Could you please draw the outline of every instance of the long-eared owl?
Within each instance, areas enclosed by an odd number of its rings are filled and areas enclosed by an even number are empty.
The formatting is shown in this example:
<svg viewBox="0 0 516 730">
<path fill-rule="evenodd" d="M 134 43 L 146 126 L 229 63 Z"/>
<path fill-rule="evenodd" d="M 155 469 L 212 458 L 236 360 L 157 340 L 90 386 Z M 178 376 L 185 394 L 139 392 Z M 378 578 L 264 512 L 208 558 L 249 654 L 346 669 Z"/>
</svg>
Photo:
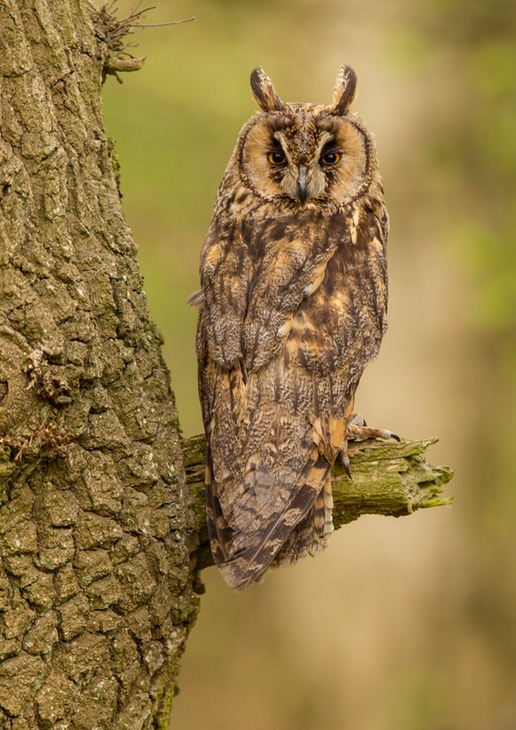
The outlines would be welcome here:
<svg viewBox="0 0 516 730">
<path fill-rule="evenodd" d="M 200 397 L 207 440 L 206 483 L 207 518 L 213 557 L 228 584 L 241 590 L 260 578 L 268 567 L 323 550 L 333 529 L 330 470 L 339 454 L 345 458 L 356 388 L 366 364 L 377 355 L 386 324 L 387 289 L 386 258 L 388 219 L 373 137 L 359 118 L 349 110 L 355 96 L 356 74 L 347 66 L 339 72 L 331 105 L 283 103 L 261 67 L 251 74 L 252 93 L 260 109 L 243 127 L 220 185 L 212 221 L 200 255 L 201 290 L 192 300 L 200 307 L 197 340 Z"/>
</svg>

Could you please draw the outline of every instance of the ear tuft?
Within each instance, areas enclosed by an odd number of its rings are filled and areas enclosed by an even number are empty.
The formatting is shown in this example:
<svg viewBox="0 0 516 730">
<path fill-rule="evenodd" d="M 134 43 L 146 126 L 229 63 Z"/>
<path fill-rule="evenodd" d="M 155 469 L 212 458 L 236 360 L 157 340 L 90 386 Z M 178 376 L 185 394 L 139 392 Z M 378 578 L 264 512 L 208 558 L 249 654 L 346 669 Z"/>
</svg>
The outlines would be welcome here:
<svg viewBox="0 0 516 730">
<path fill-rule="evenodd" d="M 264 112 L 275 111 L 279 110 L 283 107 L 283 103 L 275 91 L 272 82 L 261 67 L 259 67 L 253 70 L 250 80 L 253 96 L 256 102 Z"/>
<path fill-rule="evenodd" d="M 353 69 L 348 66 L 342 66 L 338 74 L 334 92 L 332 108 L 333 113 L 337 115 L 345 115 L 349 109 L 356 96 L 356 88 L 357 78 Z"/>
</svg>

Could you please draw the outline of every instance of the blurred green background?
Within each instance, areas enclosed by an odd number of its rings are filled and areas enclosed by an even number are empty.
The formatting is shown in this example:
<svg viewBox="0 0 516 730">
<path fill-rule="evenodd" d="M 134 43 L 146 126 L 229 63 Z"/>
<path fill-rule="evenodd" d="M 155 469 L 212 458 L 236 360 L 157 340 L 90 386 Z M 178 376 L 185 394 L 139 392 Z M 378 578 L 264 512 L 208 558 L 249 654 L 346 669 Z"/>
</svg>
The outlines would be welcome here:
<svg viewBox="0 0 516 730">
<path fill-rule="evenodd" d="M 140 260 L 152 313 L 165 339 L 164 348 L 185 436 L 201 431 L 194 348 L 196 313 L 185 305 L 188 294 L 198 287 L 198 256 L 210 219 L 216 190 L 241 125 L 254 110 L 247 83 L 251 69 L 262 63 L 285 101 L 330 101 L 336 72 L 343 61 L 356 68 L 360 94 L 354 108 L 375 132 L 392 223 L 390 243 L 390 325 L 379 359 L 366 370 L 356 403 L 369 422 L 390 428 L 409 438 L 441 436 L 429 458 L 453 466 L 457 474 L 447 490 L 455 499 L 453 507 L 422 512 L 404 519 L 364 518 L 335 533 L 324 556 L 275 573 L 241 595 L 229 591 L 213 568 L 204 573 L 207 591 L 186 652 L 172 725 L 177 730 L 321 730 L 515 730 L 516 721 L 516 3 L 512 0 L 394 0 L 285 0 L 256 2 L 231 0 L 160 1 L 144 22 L 155 23 L 196 16 L 195 23 L 136 32 L 134 54 L 148 56 L 143 71 L 125 76 L 122 87 L 110 76 L 103 93 L 107 132 L 117 140 L 125 214 L 140 248 Z M 134 4 L 120 0 L 118 15 L 123 16 Z"/>
</svg>

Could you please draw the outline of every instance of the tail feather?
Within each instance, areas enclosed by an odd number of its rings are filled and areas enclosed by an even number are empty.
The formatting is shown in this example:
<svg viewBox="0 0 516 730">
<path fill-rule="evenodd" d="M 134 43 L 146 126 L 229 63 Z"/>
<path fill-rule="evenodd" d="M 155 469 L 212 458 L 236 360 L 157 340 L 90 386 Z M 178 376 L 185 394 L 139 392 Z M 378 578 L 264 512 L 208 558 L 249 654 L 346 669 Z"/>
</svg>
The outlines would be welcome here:
<svg viewBox="0 0 516 730">
<path fill-rule="evenodd" d="M 259 529 L 252 533 L 243 535 L 239 533 L 239 541 L 226 560 L 218 565 L 227 584 L 237 589 L 243 589 L 259 579 L 288 543 L 289 537 L 310 515 L 321 494 L 321 482 L 325 485 L 329 483 L 330 464 L 319 453 L 314 446 L 311 456 L 299 478 L 298 483 L 291 490 L 291 497 L 285 508 Z"/>
<path fill-rule="evenodd" d="M 232 531 L 228 525 L 215 489 L 210 450 L 208 446 L 206 457 L 205 494 L 205 499 L 208 534 L 212 553 L 215 563 L 218 565 L 224 562 L 228 557 L 232 542 Z"/>
</svg>

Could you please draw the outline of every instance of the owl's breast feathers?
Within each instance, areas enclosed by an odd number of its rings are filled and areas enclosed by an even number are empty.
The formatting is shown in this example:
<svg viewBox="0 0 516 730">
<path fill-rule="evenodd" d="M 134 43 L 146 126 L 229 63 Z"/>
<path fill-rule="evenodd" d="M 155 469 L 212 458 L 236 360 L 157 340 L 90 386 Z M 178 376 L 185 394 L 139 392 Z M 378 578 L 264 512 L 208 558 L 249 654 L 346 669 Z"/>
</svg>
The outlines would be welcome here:
<svg viewBox="0 0 516 730">
<path fill-rule="evenodd" d="M 271 562 L 289 561 L 323 548 L 332 529 L 329 473 L 344 438 L 358 381 L 367 362 L 377 354 L 385 324 L 387 293 L 385 250 L 388 221 L 383 202 L 366 199 L 343 213 L 306 209 L 294 215 L 253 217 L 224 224 L 215 217 L 202 250 L 201 273 L 204 300 L 201 306 L 197 343 L 200 368 L 200 393 L 208 441 L 207 480 L 208 524 L 214 557 L 228 584 L 241 589 L 260 577 Z"/>
</svg>

